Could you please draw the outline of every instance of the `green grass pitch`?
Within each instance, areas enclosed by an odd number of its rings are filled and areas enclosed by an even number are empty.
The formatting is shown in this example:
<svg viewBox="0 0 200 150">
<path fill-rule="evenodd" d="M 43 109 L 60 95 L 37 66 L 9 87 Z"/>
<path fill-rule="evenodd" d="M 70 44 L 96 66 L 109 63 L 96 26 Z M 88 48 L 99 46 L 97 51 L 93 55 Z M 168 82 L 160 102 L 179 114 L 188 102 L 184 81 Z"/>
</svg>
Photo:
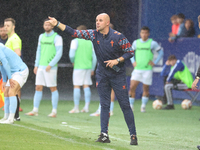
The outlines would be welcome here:
<svg viewBox="0 0 200 150">
<path fill-rule="evenodd" d="M 183 110 L 179 104 L 175 105 L 175 110 L 154 110 L 152 107 L 152 101 L 149 101 L 146 109 L 147 113 L 140 113 L 140 107 L 141 101 L 135 101 L 134 111 L 137 133 L 139 146 L 133 146 L 129 145 L 130 141 L 129 132 L 124 120 L 122 112 L 117 101 L 115 101 L 114 114 L 110 119 L 109 126 L 109 134 L 111 143 L 107 144 L 97 143 L 95 141 L 100 133 L 100 121 L 99 117 L 90 117 L 89 114 L 94 112 L 98 107 L 98 101 L 92 101 L 90 105 L 90 113 L 69 114 L 68 111 L 73 108 L 73 101 L 59 101 L 57 118 L 50 118 L 46 116 L 51 112 L 51 100 L 42 100 L 39 109 L 39 116 L 26 116 L 25 113 L 31 111 L 34 103 L 30 100 L 22 100 L 21 106 L 24 110 L 20 114 L 21 120 L 20 122 L 16 122 L 12 125 L 4 125 L 0 124 L 0 149 L 3 150 L 54 150 L 98 150 L 102 149 L 107 150 L 130 150 L 128 149 L 142 150 L 197 150 L 196 146 L 200 143 L 200 123 L 199 119 L 200 115 L 200 110 L 198 106 L 193 106 L 191 110 Z M 80 101 L 80 111 L 84 105 L 84 101 Z M 0 110 L 0 117 L 3 117 L 3 111 Z M 61 123 L 65 121 L 65 125 Z"/>
</svg>

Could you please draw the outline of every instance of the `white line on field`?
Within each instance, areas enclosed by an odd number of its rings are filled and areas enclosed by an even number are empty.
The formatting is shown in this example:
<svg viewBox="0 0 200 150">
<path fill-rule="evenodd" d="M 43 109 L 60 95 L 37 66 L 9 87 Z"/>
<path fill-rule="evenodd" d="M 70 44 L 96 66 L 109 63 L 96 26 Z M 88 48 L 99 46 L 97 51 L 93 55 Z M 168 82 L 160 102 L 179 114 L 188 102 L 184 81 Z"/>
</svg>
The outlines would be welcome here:
<svg viewBox="0 0 200 150">
<path fill-rule="evenodd" d="M 73 126 L 67 125 L 66 125 L 62 125 L 60 126 L 65 126 L 75 129 L 81 129 Z"/>
<path fill-rule="evenodd" d="M 39 130 L 34 128 L 29 127 L 17 124 L 14 124 L 12 125 L 20 127 L 35 131 L 49 135 L 61 140 L 67 141 L 72 143 L 76 143 L 84 145 L 96 147 L 101 148 L 103 147 L 98 146 L 85 143 L 78 142 L 73 140 L 73 139 L 61 137 L 62 136 L 58 136 L 49 132 L 43 130 Z M 114 150 L 116 149 L 104 148 L 102 149 L 109 150 Z"/>
<path fill-rule="evenodd" d="M 115 139 L 119 141 L 125 142 L 129 142 L 130 141 L 119 139 L 121 138 L 117 138 L 113 136 L 109 135 L 109 137 L 112 137 L 110 138 Z M 75 129 L 81 129 L 79 128 L 65 124 L 62 123 L 61 126 L 64 126 L 69 127 Z M 96 134 L 98 132 L 91 132 Z"/>
<path fill-rule="evenodd" d="M 119 138 L 117 138 L 113 136 L 109 135 L 110 138 L 114 139 L 125 142 L 131 142 L 127 140 L 123 140 Z"/>
</svg>

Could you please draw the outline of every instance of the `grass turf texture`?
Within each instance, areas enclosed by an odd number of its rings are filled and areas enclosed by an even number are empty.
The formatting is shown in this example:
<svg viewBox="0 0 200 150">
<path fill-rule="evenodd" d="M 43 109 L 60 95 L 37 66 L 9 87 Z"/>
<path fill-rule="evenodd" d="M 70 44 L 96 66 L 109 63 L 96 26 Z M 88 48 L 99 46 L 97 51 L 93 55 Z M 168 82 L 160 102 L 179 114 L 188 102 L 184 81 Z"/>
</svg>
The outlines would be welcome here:
<svg viewBox="0 0 200 150">
<path fill-rule="evenodd" d="M 136 101 L 134 107 L 134 113 L 135 117 L 138 141 L 139 145 L 137 146 L 133 146 L 129 145 L 130 141 L 129 133 L 122 114 L 121 110 L 117 101 L 115 101 L 114 114 L 110 119 L 109 126 L 109 134 L 111 143 L 107 144 L 97 143 L 95 141 L 100 133 L 100 121 L 99 117 L 90 117 L 89 114 L 96 111 L 99 103 L 93 100 L 90 105 L 90 113 L 69 114 L 68 111 L 73 108 L 73 101 L 59 101 L 57 118 L 50 118 L 46 116 L 51 112 L 51 101 L 45 100 L 41 101 L 39 112 L 39 116 L 25 116 L 24 113 L 31 111 L 33 106 L 31 100 L 22 100 L 21 106 L 24 111 L 20 113 L 21 121 L 17 122 L 13 125 L 4 125 L 0 124 L 0 149 L 4 150 L 16 149 L 25 150 L 29 149 L 34 150 L 43 150 L 41 149 L 49 150 L 54 149 L 59 150 L 63 149 L 76 150 L 96 150 L 100 149 L 111 150 L 122 150 L 129 149 L 142 150 L 146 149 L 159 150 L 168 150 L 172 149 L 177 150 L 189 150 L 196 149 L 196 147 L 200 142 L 199 132 L 200 121 L 198 120 L 200 116 L 200 111 L 198 106 L 193 106 L 191 110 L 183 110 L 179 104 L 175 105 L 175 110 L 154 110 L 152 107 L 152 101 L 149 101 L 146 109 L 147 113 L 140 113 L 140 107 L 141 101 Z M 84 103 L 82 100 L 80 104 L 80 109 L 83 109 Z M 0 117 L 3 117 L 3 110 L 0 114 Z M 66 122 L 66 124 L 62 124 L 62 122 Z"/>
</svg>

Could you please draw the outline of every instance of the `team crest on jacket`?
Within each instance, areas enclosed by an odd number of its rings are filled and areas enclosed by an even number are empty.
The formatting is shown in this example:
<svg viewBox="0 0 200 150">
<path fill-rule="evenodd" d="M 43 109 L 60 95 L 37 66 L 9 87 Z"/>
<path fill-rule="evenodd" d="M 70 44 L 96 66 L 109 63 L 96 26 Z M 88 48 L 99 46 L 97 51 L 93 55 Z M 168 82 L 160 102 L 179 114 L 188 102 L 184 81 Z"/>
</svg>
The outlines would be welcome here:
<svg viewBox="0 0 200 150">
<path fill-rule="evenodd" d="M 110 41 L 112 48 L 114 43 L 112 39 L 111 42 Z"/>
</svg>

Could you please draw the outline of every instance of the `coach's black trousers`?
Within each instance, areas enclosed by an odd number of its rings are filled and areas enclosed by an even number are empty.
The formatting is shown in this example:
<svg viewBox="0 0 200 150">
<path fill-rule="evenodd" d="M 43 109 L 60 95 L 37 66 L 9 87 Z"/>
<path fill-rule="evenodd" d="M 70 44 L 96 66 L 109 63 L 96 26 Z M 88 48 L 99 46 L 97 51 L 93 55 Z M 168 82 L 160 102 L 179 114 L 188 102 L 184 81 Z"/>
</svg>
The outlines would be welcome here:
<svg viewBox="0 0 200 150">
<path fill-rule="evenodd" d="M 114 90 L 116 97 L 123 112 L 126 123 L 129 129 L 130 135 L 136 135 L 136 131 L 134 117 L 133 112 L 130 106 L 127 86 L 126 77 L 125 73 L 119 73 L 107 75 L 101 73 L 97 73 L 96 77 L 98 93 L 100 97 L 101 110 L 101 114 L 100 118 L 101 122 L 101 132 L 107 133 L 108 132 L 109 114 L 110 109 L 111 93 L 111 87 Z"/>
</svg>

